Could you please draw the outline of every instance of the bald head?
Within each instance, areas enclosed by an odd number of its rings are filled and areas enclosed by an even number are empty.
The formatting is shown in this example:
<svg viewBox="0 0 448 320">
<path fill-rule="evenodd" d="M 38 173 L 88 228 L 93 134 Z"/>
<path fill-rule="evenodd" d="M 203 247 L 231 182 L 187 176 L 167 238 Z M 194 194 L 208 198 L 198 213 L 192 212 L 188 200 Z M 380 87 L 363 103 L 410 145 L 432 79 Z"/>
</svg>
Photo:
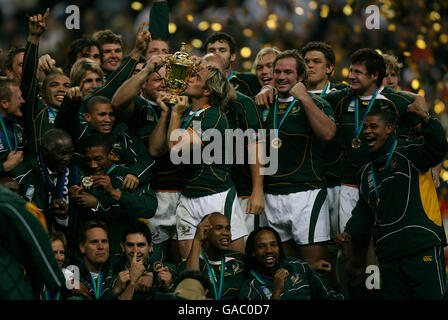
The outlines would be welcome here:
<svg viewBox="0 0 448 320">
<path fill-rule="evenodd" d="M 209 66 L 213 66 L 224 72 L 225 70 L 225 62 L 223 58 L 213 53 L 209 53 L 205 55 L 204 55 L 202 59 L 205 67 Z"/>
</svg>

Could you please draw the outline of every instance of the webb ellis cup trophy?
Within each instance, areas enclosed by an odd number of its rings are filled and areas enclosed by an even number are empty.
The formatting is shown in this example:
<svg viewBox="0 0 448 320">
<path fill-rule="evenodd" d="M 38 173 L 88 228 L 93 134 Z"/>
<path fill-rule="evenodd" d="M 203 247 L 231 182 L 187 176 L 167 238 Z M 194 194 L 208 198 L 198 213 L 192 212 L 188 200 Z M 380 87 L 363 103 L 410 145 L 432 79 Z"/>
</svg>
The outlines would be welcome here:
<svg viewBox="0 0 448 320">
<path fill-rule="evenodd" d="M 164 79 L 166 85 L 171 95 L 170 99 L 168 101 L 169 104 L 174 104 L 177 102 L 176 97 L 180 95 L 186 88 L 189 80 L 193 72 L 195 72 L 197 66 L 194 62 L 190 60 L 190 56 L 185 50 L 185 43 L 182 43 L 179 51 L 169 57 L 166 66 L 166 76 Z"/>
</svg>

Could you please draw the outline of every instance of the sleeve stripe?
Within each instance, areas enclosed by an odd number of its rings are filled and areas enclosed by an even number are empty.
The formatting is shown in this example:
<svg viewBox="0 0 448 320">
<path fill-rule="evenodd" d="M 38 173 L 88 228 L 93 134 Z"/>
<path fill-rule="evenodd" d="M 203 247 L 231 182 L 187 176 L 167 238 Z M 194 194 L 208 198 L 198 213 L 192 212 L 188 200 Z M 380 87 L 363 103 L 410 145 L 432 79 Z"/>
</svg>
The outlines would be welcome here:
<svg viewBox="0 0 448 320">
<path fill-rule="evenodd" d="M 0 204 L 0 206 L 5 207 L 11 210 L 19 219 L 21 221 L 28 232 L 35 245 L 37 249 L 37 250 L 42 257 L 45 264 L 45 265 L 50 272 L 51 275 L 58 286 L 62 287 L 62 284 L 55 273 L 45 255 L 42 248 L 36 238 L 30 227 L 26 221 L 21 215 L 14 207 L 9 204 Z"/>
</svg>

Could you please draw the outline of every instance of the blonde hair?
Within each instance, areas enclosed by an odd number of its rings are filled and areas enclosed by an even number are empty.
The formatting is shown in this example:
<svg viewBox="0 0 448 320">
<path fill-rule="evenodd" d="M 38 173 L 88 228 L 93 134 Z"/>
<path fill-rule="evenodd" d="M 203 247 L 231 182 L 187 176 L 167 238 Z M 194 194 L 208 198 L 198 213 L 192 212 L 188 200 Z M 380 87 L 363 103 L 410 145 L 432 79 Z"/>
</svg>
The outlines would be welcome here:
<svg viewBox="0 0 448 320">
<path fill-rule="evenodd" d="M 76 86 L 80 85 L 82 80 L 88 71 L 90 71 L 96 73 L 102 78 L 104 77 L 104 74 L 99 64 L 89 59 L 81 59 L 77 61 L 73 64 L 73 65 L 70 72 L 70 78 L 72 85 Z"/>
<path fill-rule="evenodd" d="M 282 52 L 277 48 L 275 47 L 264 47 L 266 48 L 262 48 L 257 54 L 254 61 L 254 65 L 255 69 L 261 59 L 265 56 L 270 54 L 274 54 L 276 56 Z"/>
<path fill-rule="evenodd" d="M 209 97 L 209 101 L 211 105 L 217 105 L 221 110 L 225 110 L 229 101 L 230 97 L 230 91 L 231 87 L 230 83 L 225 75 L 222 71 L 217 68 L 213 66 L 207 66 L 208 71 L 205 82 L 205 87 L 213 93 Z"/>
<path fill-rule="evenodd" d="M 399 62 L 398 63 L 398 58 L 395 56 L 387 54 L 383 54 L 383 58 L 386 66 L 386 73 L 387 71 L 387 70 L 391 70 L 396 73 L 397 77 L 398 76 L 400 75 L 400 71 L 403 66 L 403 64 Z"/>
</svg>

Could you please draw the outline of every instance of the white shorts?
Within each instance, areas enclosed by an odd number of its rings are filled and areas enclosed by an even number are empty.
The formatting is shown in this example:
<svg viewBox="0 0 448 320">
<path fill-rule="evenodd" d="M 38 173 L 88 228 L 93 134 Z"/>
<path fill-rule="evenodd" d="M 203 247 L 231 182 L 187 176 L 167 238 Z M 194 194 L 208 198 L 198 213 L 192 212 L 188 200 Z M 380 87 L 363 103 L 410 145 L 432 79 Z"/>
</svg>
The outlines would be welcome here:
<svg viewBox="0 0 448 320">
<path fill-rule="evenodd" d="M 158 203 L 157 210 L 155 214 L 152 218 L 148 219 L 149 227 L 151 232 L 153 243 L 159 244 L 170 239 L 177 240 L 176 217 L 176 211 L 178 204 L 180 196 L 180 192 L 155 192 L 157 197 Z"/>
<path fill-rule="evenodd" d="M 242 211 L 236 196 L 236 191 L 232 189 L 227 190 L 227 191 L 207 196 L 196 198 L 188 198 L 182 195 L 180 196 L 179 203 L 176 212 L 176 220 L 178 240 L 189 240 L 193 239 L 195 234 L 197 225 L 199 224 L 203 217 L 210 213 L 217 212 L 227 216 L 230 220 L 232 241 L 248 235 Z"/>
<path fill-rule="evenodd" d="M 276 195 L 265 193 L 265 216 L 267 221 L 267 225 L 275 229 L 279 234 L 283 242 L 293 239 L 296 244 L 303 245 L 326 241 L 330 240 L 330 227 L 326 188 L 281 195 Z"/>
<path fill-rule="evenodd" d="M 266 226 L 266 223 L 264 211 L 261 215 L 247 214 L 246 213 L 249 198 L 244 197 L 246 198 L 238 198 L 239 203 L 241 208 L 248 233 L 250 233 L 254 230 L 260 227 Z"/>
<path fill-rule="evenodd" d="M 353 209 L 354 209 L 359 199 L 359 190 L 357 187 L 342 185 L 340 191 L 339 219 L 339 233 L 344 232 L 347 221 L 351 218 Z"/>
<path fill-rule="evenodd" d="M 327 196 L 329 213 L 330 223 L 330 234 L 331 238 L 334 238 L 339 232 L 339 212 L 340 192 L 341 186 L 337 185 L 339 186 L 328 187 L 327 190 Z"/>
</svg>

